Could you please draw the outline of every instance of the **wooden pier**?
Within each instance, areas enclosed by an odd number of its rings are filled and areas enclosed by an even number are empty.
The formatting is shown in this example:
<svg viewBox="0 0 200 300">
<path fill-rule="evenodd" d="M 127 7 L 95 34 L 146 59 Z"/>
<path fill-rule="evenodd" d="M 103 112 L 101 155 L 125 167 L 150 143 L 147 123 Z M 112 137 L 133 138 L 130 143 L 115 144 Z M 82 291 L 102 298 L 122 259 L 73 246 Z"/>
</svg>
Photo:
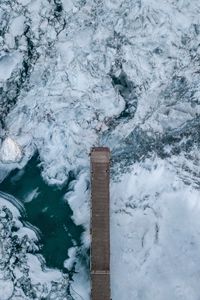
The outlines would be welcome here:
<svg viewBox="0 0 200 300">
<path fill-rule="evenodd" d="M 109 203 L 109 173 L 110 153 L 109 148 L 101 147 L 93 148 L 91 152 L 91 264 L 90 268 L 91 274 L 91 300 L 110 300 L 110 232 Z"/>
</svg>

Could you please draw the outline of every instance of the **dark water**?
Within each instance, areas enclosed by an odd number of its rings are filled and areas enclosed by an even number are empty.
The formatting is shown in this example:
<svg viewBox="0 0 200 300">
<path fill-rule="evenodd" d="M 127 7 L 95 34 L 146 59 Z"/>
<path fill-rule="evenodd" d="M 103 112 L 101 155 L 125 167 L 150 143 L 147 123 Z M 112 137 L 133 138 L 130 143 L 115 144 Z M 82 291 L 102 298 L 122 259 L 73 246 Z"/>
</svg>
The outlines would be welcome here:
<svg viewBox="0 0 200 300">
<path fill-rule="evenodd" d="M 71 218 L 72 212 L 68 204 L 63 199 L 64 194 L 68 191 L 69 184 L 74 178 L 72 174 L 70 174 L 69 179 L 65 186 L 61 188 L 47 185 L 42 178 L 39 166 L 38 167 L 39 161 L 37 156 L 34 156 L 29 162 L 25 168 L 21 170 L 13 170 L 10 174 L 0 185 L 0 190 L 16 197 L 22 202 L 25 208 L 27 216 L 25 221 L 27 221 L 38 228 L 41 232 L 41 238 L 40 242 L 42 246 L 40 253 L 43 255 L 46 260 L 46 265 L 49 267 L 58 268 L 66 271 L 64 268 L 63 263 L 67 256 L 67 252 L 70 247 L 74 245 L 80 246 L 80 238 L 83 228 L 74 224 Z M 34 199 L 31 200 L 31 195 L 34 195 Z"/>
</svg>

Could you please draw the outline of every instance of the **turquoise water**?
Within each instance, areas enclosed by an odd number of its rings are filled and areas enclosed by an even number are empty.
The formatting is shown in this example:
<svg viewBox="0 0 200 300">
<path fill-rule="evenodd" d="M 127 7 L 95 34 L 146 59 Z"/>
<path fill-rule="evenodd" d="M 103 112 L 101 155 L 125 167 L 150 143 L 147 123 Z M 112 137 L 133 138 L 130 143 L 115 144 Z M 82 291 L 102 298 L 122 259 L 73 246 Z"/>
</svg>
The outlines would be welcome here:
<svg viewBox="0 0 200 300">
<path fill-rule="evenodd" d="M 29 162 L 24 169 L 20 170 L 17 169 L 11 172 L 9 176 L 0 184 L 0 190 L 16 197 L 23 203 L 27 214 L 24 220 L 29 222 L 40 230 L 40 240 L 41 248 L 40 252 L 44 257 L 46 261 L 46 265 L 49 267 L 58 268 L 64 271 L 66 271 L 63 265 L 64 260 L 67 258 L 67 250 L 74 245 L 80 246 L 81 242 L 80 238 L 83 231 L 83 228 L 74 224 L 71 218 L 72 212 L 68 204 L 63 199 L 64 194 L 68 191 L 70 182 L 75 179 L 72 173 L 70 174 L 68 182 L 61 188 L 54 186 L 50 186 L 42 179 L 39 164 L 38 156 L 34 156 Z"/>
</svg>

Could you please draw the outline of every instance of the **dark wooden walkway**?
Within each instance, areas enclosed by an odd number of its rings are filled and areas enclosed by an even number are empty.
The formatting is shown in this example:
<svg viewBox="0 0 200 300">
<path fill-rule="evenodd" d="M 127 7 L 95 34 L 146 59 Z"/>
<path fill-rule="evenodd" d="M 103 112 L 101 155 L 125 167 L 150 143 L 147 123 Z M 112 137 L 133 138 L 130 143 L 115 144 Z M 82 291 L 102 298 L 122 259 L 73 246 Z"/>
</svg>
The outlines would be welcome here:
<svg viewBox="0 0 200 300">
<path fill-rule="evenodd" d="M 108 148 L 99 147 L 97 148 L 93 148 L 91 152 L 91 221 L 91 239 L 92 237 L 91 246 L 91 300 L 110 300 L 110 230 L 109 207 L 109 170 L 110 152 Z"/>
</svg>

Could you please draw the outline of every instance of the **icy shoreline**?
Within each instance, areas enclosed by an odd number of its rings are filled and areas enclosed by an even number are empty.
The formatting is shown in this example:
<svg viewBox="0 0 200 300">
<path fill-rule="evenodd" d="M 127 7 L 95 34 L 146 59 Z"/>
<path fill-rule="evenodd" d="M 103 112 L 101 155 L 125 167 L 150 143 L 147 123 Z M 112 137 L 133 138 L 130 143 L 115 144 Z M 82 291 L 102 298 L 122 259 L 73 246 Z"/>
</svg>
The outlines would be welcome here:
<svg viewBox="0 0 200 300">
<path fill-rule="evenodd" d="M 60 271 L 44 268 L 39 257 L 37 257 L 38 248 L 37 243 L 38 238 L 33 230 L 24 226 L 20 221 L 20 211 L 7 199 L 9 199 L 8 195 L 0 194 L 0 225 L 1 229 L 0 250 L 0 288 L 1 286 L 0 295 L 0 300 L 17 299 L 41 299 L 45 297 L 51 297 L 48 299 L 60 299 L 67 299 L 66 293 L 68 281 Z M 7 200 L 3 199 L 4 195 Z"/>
</svg>

